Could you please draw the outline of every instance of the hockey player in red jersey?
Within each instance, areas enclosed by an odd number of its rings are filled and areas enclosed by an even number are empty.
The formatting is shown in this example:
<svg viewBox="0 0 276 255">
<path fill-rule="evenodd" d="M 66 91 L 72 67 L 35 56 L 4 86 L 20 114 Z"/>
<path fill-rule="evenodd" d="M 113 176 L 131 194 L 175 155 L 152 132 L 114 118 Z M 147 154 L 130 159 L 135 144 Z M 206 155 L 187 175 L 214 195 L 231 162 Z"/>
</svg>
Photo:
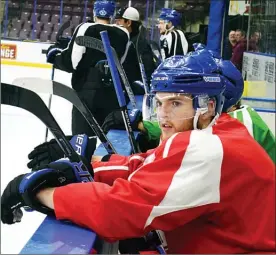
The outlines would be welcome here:
<svg viewBox="0 0 276 255">
<path fill-rule="evenodd" d="M 151 94 L 147 99 L 148 105 L 148 116 L 159 121 L 162 132 L 162 142 L 157 148 L 144 153 L 129 156 L 113 155 L 103 158 L 101 162 L 93 162 L 95 182 L 87 183 L 77 183 L 78 174 L 69 161 L 61 160 L 49 164 L 48 168 L 35 172 L 19 176 L 9 183 L 1 198 L 1 222 L 11 224 L 16 222 L 14 210 L 19 211 L 22 206 L 29 206 L 36 210 L 49 214 L 55 214 L 57 219 L 67 219 L 93 230 L 102 237 L 111 241 L 143 236 L 152 230 L 162 230 L 165 234 L 168 246 L 168 253 L 206 253 L 275 253 L 275 171 L 273 163 L 265 152 L 250 135 L 244 125 L 226 114 L 221 114 L 224 98 L 225 83 L 231 83 L 235 87 L 235 80 L 229 80 L 227 75 L 222 74 L 220 68 L 210 55 L 200 51 L 184 56 L 174 56 L 164 61 L 152 75 Z"/>
</svg>

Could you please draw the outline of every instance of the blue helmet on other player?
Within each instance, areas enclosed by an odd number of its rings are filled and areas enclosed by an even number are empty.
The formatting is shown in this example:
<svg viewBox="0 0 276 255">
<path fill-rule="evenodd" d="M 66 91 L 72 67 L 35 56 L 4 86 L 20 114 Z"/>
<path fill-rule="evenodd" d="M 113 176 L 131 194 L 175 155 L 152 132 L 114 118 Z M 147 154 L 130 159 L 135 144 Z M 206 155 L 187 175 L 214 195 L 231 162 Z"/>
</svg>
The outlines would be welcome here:
<svg viewBox="0 0 276 255">
<path fill-rule="evenodd" d="M 167 8 L 163 8 L 159 17 L 160 20 L 165 20 L 167 22 L 171 22 L 174 27 L 179 25 L 181 21 L 181 14 L 174 10 Z"/>
<path fill-rule="evenodd" d="M 239 102 L 242 96 L 244 88 L 244 81 L 241 73 L 234 65 L 231 61 L 221 60 L 218 64 L 220 68 L 222 74 L 225 78 L 226 82 L 226 89 L 224 94 L 225 98 L 224 106 L 222 111 L 224 112 L 228 112 L 228 110 Z"/>
<path fill-rule="evenodd" d="M 114 0 L 96 0 L 94 4 L 94 11 L 93 9 L 94 15 L 95 17 L 104 18 L 111 18 L 114 16 L 115 12 L 116 5 Z"/>
<path fill-rule="evenodd" d="M 241 73 L 234 65 L 231 61 L 227 60 L 223 60 L 218 52 L 211 50 L 210 50 L 203 44 L 193 44 L 195 51 L 207 54 L 209 53 L 213 57 L 217 64 L 219 68 L 221 75 L 224 76 L 225 80 L 226 88 L 224 93 L 225 99 L 225 100 L 222 111 L 226 112 L 234 105 L 236 105 L 241 98 L 244 88 L 244 83 L 243 78 Z"/>
<path fill-rule="evenodd" d="M 167 13 L 171 12 L 173 10 L 169 8 L 163 8 L 162 7 L 161 12 L 159 16 L 160 21 L 161 20 L 165 20 Z"/>
</svg>

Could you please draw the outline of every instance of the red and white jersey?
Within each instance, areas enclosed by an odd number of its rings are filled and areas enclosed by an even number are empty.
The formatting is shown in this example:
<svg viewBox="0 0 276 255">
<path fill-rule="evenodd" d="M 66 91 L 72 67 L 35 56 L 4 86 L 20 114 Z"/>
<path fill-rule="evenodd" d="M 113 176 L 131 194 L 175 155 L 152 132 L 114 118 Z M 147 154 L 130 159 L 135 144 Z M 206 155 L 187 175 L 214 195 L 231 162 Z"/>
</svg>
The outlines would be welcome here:
<svg viewBox="0 0 276 255">
<path fill-rule="evenodd" d="M 58 219 L 68 219 L 80 225 L 90 228 L 104 238 L 110 241 L 142 236 L 151 230 L 164 230 L 168 245 L 168 253 L 256 253 L 275 252 L 275 166 L 265 151 L 250 135 L 244 125 L 224 113 L 219 119 L 216 125 L 211 128 L 178 133 L 162 143 L 159 147 L 146 153 L 137 154 L 127 157 L 113 154 L 108 162 L 98 162 L 93 164 L 96 182 L 73 184 L 62 187 L 56 188 L 54 194 L 54 202 L 55 212 Z"/>
</svg>

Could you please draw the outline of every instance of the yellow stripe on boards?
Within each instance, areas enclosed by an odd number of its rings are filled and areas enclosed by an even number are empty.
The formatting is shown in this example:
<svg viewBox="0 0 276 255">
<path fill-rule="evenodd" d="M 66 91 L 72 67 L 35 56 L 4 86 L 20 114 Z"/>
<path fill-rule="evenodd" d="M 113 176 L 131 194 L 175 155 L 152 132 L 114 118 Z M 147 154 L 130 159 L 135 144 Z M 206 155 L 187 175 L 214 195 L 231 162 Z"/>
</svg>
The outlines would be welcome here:
<svg viewBox="0 0 276 255">
<path fill-rule="evenodd" d="M 52 65 L 50 64 L 39 63 L 27 62 L 15 61 L 11 60 L 7 60 L 1 59 L 1 65 L 5 65 L 20 66 L 26 67 L 43 68 L 50 68 L 48 69 L 52 68 Z"/>
</svg>

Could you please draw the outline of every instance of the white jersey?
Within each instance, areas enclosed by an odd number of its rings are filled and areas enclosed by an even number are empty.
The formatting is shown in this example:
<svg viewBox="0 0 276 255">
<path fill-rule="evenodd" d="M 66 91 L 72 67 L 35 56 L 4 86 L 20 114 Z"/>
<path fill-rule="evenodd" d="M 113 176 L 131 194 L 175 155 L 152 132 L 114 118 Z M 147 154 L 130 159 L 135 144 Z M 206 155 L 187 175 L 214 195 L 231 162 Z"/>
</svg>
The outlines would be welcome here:
<svg viewBox="0 0 276 255">
<path fill-rule="evenodd" d="M 166 58 L 177 55 L 186 55 L 188 51 L 188 43 L 185 36 L 183 31 L 175 29 L 168 32 L 166 35 L 162 35 L 160 39 L 160 43 L 162 59 L 164 61 Z"/>
</svg>

